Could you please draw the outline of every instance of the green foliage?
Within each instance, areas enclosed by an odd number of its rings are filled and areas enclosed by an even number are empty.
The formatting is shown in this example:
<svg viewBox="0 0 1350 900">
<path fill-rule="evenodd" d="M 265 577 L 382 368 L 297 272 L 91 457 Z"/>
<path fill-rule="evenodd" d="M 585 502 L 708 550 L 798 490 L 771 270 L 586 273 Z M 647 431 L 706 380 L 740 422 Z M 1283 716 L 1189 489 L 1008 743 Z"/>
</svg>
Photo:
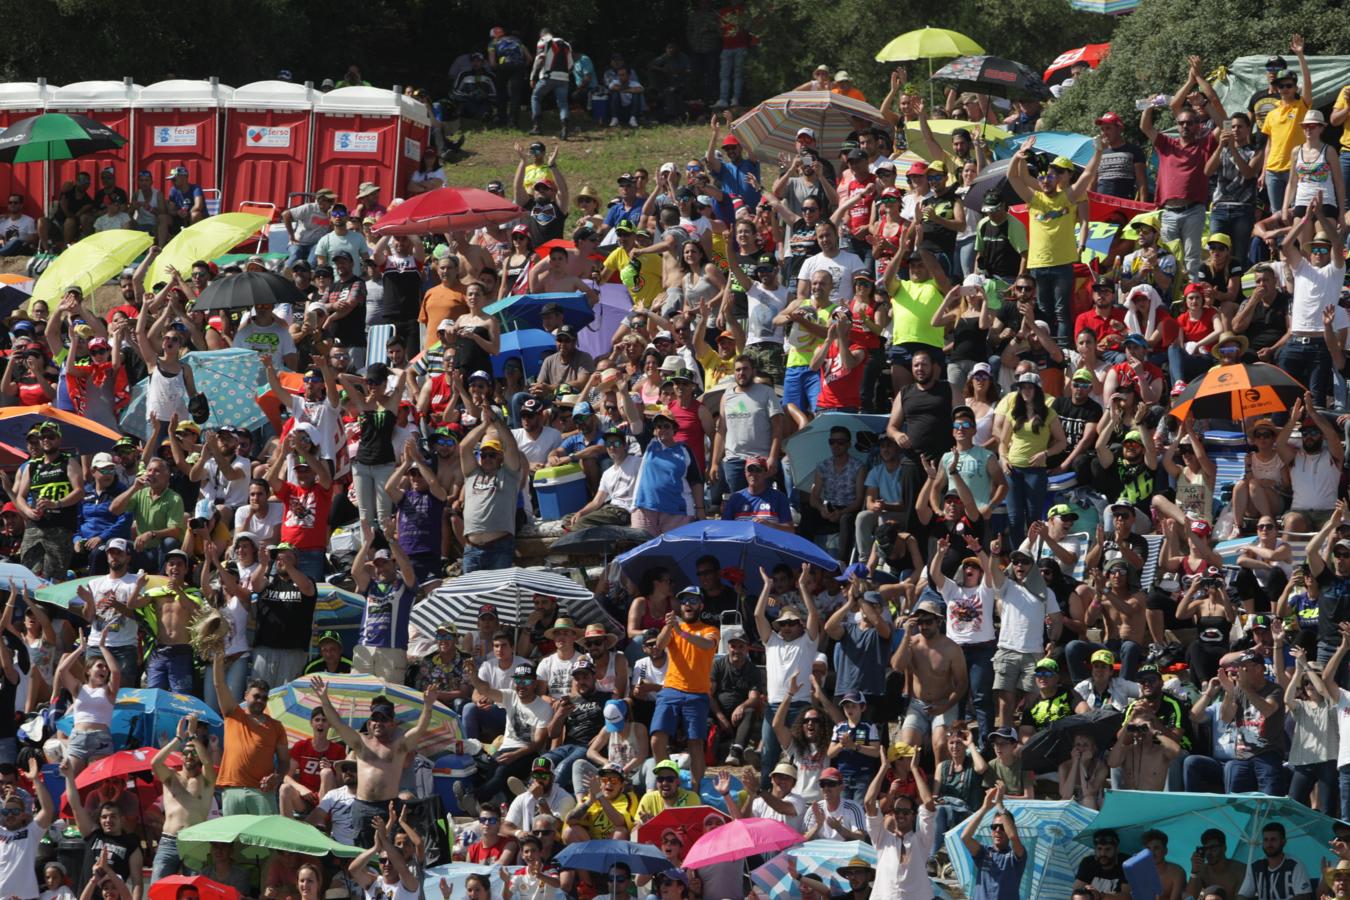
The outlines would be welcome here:
<svg viewBox="0 0 1350 900">
<path fill-rule="evenodd" d="M 1165 0 L 1145 0 L 1137 11 L 1122 19 L 1114 34 L 1112 52 L 1101 68 L 1072 87 L 1047 111 L 1047 127 L 1092 134 L 1094 118 L 1109 109 L 1129 120 L 1135 116 L 1134 101 L 1150 95 L 1174 92 L 1185 79 L 1189 54 L 1201 55 L 1205 75 L 1243 55 L 1284 55 L 1293 66 L 1294 58 L 1289 51 L 1289 37 L 1297 31 L 1305 37 L 1308 55 L 1350 54 L 1350 23 L 1339 3 L 1331 0 L 1190 0 L 1184 4 Z"/>
</svg>

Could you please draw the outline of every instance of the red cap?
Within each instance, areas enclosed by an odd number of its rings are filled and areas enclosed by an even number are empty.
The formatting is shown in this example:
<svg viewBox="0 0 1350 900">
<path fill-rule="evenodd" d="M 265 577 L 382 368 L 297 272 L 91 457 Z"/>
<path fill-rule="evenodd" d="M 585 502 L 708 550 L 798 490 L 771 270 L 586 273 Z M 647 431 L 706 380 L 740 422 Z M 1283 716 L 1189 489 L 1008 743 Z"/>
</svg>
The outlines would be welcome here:
<svg viewBox="0 0 1350 900">
<path fill-rule="evenodd" d="M 1110 124 L 1123 124 L 1123 121 L 1119 115 L 1114 112 L 1109 111 L 1104 114 L 1095 120 L 1097 125 Z"/>
<path fill-rule="evenodd" d="M 5 503 L 0 509 L 0 514 L 7 513 L 14 513 L 18 516 L 19 512 L 15 504 L 11 501 Z"/>
<path fill-rule="evenodd" d="M 755 456 L 745 460 L 743 464 L 747 467 L 754 465 L 762 469 L 768 469 L 768 461 L 766 457 L 762 456 Z"/>
<path fill-rule="evenodd" d="M 829 780 L 842 781 L 842 775 L 839 769 L 835 767 L 829 767 L 822 770 L 819 775 L 818 780 Z"/>
<path fill-rule="evenodd" d="M 883 199 L 898 198 L 902 197 L 902 192 L 898 189 L 894 187 L 888 187 L 883 190 L 880 196 Z"/>
<path fill-rule="evenodd" d="M 1211 525 L 1206 520 L 1194 520 L 1190 522 L 1189 528 L 1192 534 L 1205 538 L 1209 537 L 1212 531 Z"/>
<path fill-rule="evenodd" d="M 907 176 L 922 175 L 928 175 L 928 163 L 920 161 L 915 163 L 911 166 L 906 174 Z"/>
<path fill-rule="evenodd" d="M 556 183 L 550 178 L 544 177 L 546 178 L 541 178 L 535 181 L 533 186 L 536 187 L 542 184 L 552 189 L 556 189 Z"/>
<path fill-rule="evenodd" d="M 1193 282 L 1185 286 L 1183 293 L 1184 296 L 1196 293 L 1203 293 L 1206 287 L 1206 283 L 1202 282 Z"/>
<path fill-rule="evenodd" d="M 739 141 L 733 134 L 728 134 L 724 139 L 721 146 L 741 146 Z"/>
</svg>

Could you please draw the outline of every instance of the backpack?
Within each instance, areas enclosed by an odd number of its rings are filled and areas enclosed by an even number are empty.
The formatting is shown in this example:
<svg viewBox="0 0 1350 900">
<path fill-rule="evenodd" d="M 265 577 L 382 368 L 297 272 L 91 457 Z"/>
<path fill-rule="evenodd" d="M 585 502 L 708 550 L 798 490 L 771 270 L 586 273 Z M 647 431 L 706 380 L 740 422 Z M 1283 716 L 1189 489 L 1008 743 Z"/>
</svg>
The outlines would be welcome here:
<svg viewBox="0 0 1350 900">
<path fill-rule="evenodd" d="M 515 36 L 507 36 L 497 40 L 493 46 L 498 66 L 524 66 L 528 62 L 524 45 Z"/>
</svg>

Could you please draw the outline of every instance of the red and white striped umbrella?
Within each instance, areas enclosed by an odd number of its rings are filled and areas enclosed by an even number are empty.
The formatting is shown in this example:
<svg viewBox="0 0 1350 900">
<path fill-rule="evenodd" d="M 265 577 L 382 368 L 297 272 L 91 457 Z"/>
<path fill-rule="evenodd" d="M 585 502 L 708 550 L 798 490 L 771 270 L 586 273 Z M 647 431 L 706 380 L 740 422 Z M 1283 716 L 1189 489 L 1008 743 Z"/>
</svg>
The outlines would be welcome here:
<svg viewBox="0 0 1350 900">
<path fill-rule="evenodd" d="M 810 128 L 814 131 L 818 153 L 827 158 L 836 155 L 848 133 L 873 127 L 890 128 L 880 111 L 870 104 L 839 94 L 823 91 L 795 91 L 781 94 L 762 102 L 731 123 L 731 132 L 741 143 L 746 153 L 762 160 L 776 160 L 781 153 L 797 154 L 796 136 L 801 127 Z"/>
</svg>

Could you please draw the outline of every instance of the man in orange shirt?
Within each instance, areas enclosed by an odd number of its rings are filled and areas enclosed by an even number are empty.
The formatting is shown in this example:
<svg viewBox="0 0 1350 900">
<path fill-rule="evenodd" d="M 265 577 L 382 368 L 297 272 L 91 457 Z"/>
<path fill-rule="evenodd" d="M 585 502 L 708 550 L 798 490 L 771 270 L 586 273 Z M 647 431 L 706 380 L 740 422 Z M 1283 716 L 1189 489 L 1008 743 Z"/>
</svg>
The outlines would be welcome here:
<svg viewBox="0 0 1350 900">
<path fill-rule="evenodd" d="M 831 92 L 853 98 L 866 103 L 865 95 L 853 85 L 851 78 L 848 72 L 844 70 L 836 72 L 833 79 L 834 83 Z"/>
<path fill-rule="evenodd" d="M 223 654 L 218 652 L 213 660 L 212 668 L 224 724 L 223 750 L 216 786 L 222 790 L 221 807 L 223 815 L 247 814 L 278 815 L 277 791 L 290 767 L 287 736 L 281 723 L 265 713 L 270 688 L 266 681 L 255 679 L 248 683 L 242 708 L 226 684 Z"/>
<path fill-rule="evenodd" d="M 458 257 L 453 254 L 448 254 L 437 261 L 436 269 L 441 281 L 427 290 L 424 295 L 419 313 L 418 320 L 425 329 L 430 329 L 443 320 L 453 321 L 468 310 L 465 285 L 461 282 Z M 421 346 L 429 346 L 424 342 Z"/>
<path fill-rule="evenodd" d="M 707 736 L 710 705 L 711 670 L 718 643 L 719 628 L 702 623 L 703 598 L 699 587 L 688 587 L 677 595 L 677 609 L 667 613 L 664 626 L 657 637 L 656 652 L 667 651 L 669 660 L 663 688 L 658 692 L 651 727 L 652 755 L 657 762 L 667 759 L 670 736 L 685 737 L 690 760 L 691 784 L 699 785 L 705 770 L 704 742 Z"/>
</svg>

